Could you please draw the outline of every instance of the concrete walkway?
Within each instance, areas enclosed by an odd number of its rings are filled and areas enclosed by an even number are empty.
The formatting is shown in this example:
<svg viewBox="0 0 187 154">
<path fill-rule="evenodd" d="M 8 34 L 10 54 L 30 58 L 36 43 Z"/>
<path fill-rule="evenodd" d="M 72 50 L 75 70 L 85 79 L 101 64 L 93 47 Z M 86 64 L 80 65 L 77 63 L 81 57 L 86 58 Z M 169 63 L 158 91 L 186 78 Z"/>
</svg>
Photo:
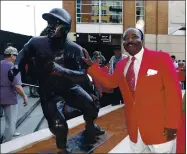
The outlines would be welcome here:
<svg viewBox="0 0 187 154">
<path fill-rule="evenodd" d="M 18 117 L 17 126 L 24 120 L 27 115 L 28 117 L 28 115 L 31 111 L 32 110 L 36 107 L 39 102 L 39 97 L 35 98 L 29 97 L 29 89 L 28 87 L 24 87 L 24 90 L 28 97 L 29 101 L 27 106 L 24 106 L 23 104 L 23 100 L 19 95 L 18 100 L 19 98 L 18 103 Z M 1 128 L 0 132 L 1 136 L 4 132 L 5 126 L 5 117 L 3 116 L 4 117 L 0 118 L 1 125 L 0 128 Z"/>
</svg>

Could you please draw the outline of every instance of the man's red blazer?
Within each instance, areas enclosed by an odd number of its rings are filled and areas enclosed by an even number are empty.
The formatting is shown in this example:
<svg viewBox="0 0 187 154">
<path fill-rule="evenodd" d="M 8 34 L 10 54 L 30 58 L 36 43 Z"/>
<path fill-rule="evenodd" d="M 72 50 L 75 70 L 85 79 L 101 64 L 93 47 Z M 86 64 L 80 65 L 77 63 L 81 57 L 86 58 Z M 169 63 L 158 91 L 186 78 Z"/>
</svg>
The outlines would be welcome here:
<svg viewBox="0 0 187 154">
<path fill-rule="evenodd" d="M 110 75 L 102 71 L 99 67 L 97 63 L 95 63 L 88 69 L 88 73 L 102 83 L 105 87 L 112 88 L 119 86 L 125 103 L 125 112 L 127 119 L 127 124 L 130 138 L 133 142 L 137 143 L 137 133 L 139 128 L 142 139 L 145 144 L 158 144 L 166 142 L 166 136 L 163 135 L 164 128 L 169 128 L 178 129 L 179 127 L 181 116 L 182 98 L 181 89 L 179 83 L 178 77 L 172 61 L 168 53 L 150 50 L 144 47 L 144 52 L 138 76 L 135 94 L 133 97 L 128 87 L 128 85 L 124 75 L 124 71 L 128 58 L 121 60 L 117 65 L 113 75 Z M 157 70 L 157 74 L 151 76 L 147 76 L 148 69 Z"/>
</svg>

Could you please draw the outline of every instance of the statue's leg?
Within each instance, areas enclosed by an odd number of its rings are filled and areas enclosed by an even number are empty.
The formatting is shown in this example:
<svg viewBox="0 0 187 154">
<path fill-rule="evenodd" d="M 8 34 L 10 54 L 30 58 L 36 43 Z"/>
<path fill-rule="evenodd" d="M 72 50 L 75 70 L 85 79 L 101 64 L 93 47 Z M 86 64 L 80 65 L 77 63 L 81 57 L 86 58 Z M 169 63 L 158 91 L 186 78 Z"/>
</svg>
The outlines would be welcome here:
<svg viewBox="0 0 187 154">
<path fill-rule="evenodd" d="M 66 102 L 68 105 L 81 111 L 82 111 L 84 119 L 86 123 L 85 130 L 85 141 L 88 143 L 93 143 L 95 142 L 96 132 L 97 134 L 96 130 L 98 131 L 98 127 L 96 128 L 94 124 L 94 120 L 98 117 L 98 112 L 99 110 L 97 106 L 92 98 L 83 88 L 79 86 L 74 86 L 76 87 L 71 88 L 65 96 L 64 94 L 64 98 Z"/>
<path fill-rule="evenodd" d="M 49 128 L 52 133 L 56 136 L 56 145 L 58 149 L 66 149 L 67 138 L 68 130 L 68 125 L 67 125 L 65 117 L 63 113 L 62 108 L 63 108 L 61 102 L 64 100 L 61 97 L 55 96 L 51 99 L 50 100 L 46 100 L 41 103 L 44 115 L 48 122 Z"/>
</svg>

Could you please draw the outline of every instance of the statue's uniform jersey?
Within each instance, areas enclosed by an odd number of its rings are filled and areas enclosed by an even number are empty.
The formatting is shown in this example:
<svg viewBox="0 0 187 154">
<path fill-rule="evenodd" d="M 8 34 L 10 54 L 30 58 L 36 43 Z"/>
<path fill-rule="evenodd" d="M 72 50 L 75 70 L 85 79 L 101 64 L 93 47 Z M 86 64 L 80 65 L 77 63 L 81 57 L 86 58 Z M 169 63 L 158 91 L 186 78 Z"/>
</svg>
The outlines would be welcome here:
<svg viewBox="0 0 187 154">
<path fill-rule="evenodd" d="M 42 36 L 38 37 L 35 37 L 28 41 L 28 42 L 24 47 L 24 58 L 26 61 L 31 58 L 35 56 L 36 75 L 38 79 L 40 88 L 44 90 L 46 92 L 51 92 L 49 91 L 58 92 L 72 87 L 75 85 L 68 77 L 58 76 L 54 76 L 50 75 L 46 72 L 45 65 L 50 61 L 54 61 L 59 64 L 65 68 L 67 68 L 66 75 L 67 73 L 69 77 L 70 76 L 77 73 L 77 72 L 85 74 L 85 67 L 82 58 L 84 55 L 82 51 L 82 48 L 77 44 L 67 39 L 66 39 L 64 44 L 63 42 L 63 46 L 58 44 L 54 44 L 47 36 Z M 15 61 L 19 61 L 19 58 Z"/>
</svg>

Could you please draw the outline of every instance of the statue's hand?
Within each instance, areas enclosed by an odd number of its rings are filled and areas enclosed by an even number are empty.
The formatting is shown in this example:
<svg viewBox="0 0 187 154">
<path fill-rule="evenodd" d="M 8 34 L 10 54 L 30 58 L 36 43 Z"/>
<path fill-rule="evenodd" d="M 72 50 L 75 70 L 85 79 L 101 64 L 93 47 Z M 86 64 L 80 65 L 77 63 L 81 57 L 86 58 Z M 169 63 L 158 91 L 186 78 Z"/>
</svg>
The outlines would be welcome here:
<svg viewBox="0 0 187 154">
<path fill-rule="evenodd" d="M 50 73 L 54 72 L 55 68 L 55 65 L 53 61 L 49 61 L 49 62 L 45 64 L 44 68 L 46 71 L 46 72 L 50 74 Z"/>
<path fill-rule="evenodd" d="M 82 50 L 85 55 L 85 57 L 82 57 L 83 61 L 89 66 L 91 66 L 93 63 L 91 59 L 87 50 L 83 48 Z"/>
<path fill-rule="evenodd" d="M 9 70 L 8 73 L 8 77 L 11 82 L 13 82 L 14 78 L 19 72 L 19 70 L 17 66 L 15 66 Z"/>
</svg>

